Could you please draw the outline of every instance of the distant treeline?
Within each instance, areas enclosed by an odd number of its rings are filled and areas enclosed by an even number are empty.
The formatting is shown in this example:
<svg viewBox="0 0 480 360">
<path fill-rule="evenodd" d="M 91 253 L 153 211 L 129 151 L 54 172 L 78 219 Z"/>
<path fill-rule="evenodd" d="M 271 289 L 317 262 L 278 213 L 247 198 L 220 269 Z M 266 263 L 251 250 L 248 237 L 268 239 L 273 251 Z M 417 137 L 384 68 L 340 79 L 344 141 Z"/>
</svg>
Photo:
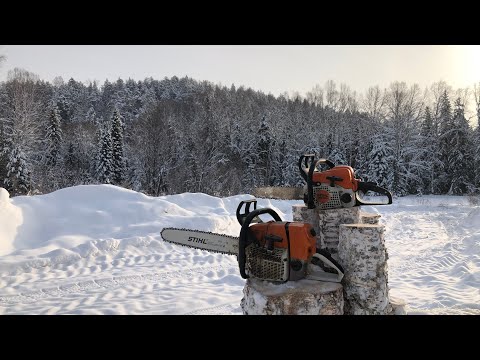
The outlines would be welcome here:
<svg viewBox="0 0 480 360">
<path fill-rule="evenodd" d="M 403 82 L 392 83 L 387 89 L 372 87 L 362 94 L 357 94 L 344 85 L 338 86 L 331 80 L 302 96 L 285 94 L 277 97 L 247 88 L 226 87 L 188 78 L 177 78 L 106 81 L 100 86 L 96 83 L 85 84 L 71 79 L 65 83 L 60 77 L 50 83 L 25 70 L 15 69 L 9 73 L 7 81 L 0 83 L 0 184 L 13 195 L 43 193 L 74 185 L 108 183 L 118 185 L 151 195 L 198 192 L 222 196 L 250 192 L 256 186 L 298 185 L 303 183 L 297 168 L 298 157 L 304 153 L 314 153 L 340 164 L 347 164 L 355 167 L 357 176 L 367 181 L 374 181 L 398 195 L 413 194 L 472 194 L 480 188 L 480 127 L 473 129 L 465 116 L 465 102 L 474 100 L 477 113 L 475 124 L 480 120 L 480 88 L 454 90 L 444 82 L 439 82 L 424 90 L 417 85 L 409 86 Z"/>
</svg>

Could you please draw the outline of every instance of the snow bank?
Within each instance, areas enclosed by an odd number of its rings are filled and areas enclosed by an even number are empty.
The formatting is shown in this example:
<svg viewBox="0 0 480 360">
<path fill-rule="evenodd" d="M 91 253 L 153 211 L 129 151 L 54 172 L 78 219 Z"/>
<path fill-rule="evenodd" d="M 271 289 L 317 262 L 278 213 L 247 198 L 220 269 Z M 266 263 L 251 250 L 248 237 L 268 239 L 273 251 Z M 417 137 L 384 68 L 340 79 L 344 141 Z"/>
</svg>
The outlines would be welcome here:
<svg viewBox="0 0 480 360">
<path fill-rule="evenodd" d="M 9 197 L 9 193 L 4 188 L 0 188 L 0 256 L 10 253 L 14 250 L 14 241 L 16 237 L 18 227 L 22 224 L 23 220 L 21 209 L 16 206 L 12 204 L 12 202 Z"/>
<path fill-rule="evenodd" d="M 7 192 L 3 189 L 2 203 L 7 212 L 1 216 L 6 225 L 2 227 L 1 235 L 8 240 L 9 247 L 4 249 L 3 255 L 13 251 L 15 255 L 37 256 L 47 251 L 64 248 L 70 249 L 99 239 L 120 238 L 132 238 L 159 233 L 164 226 L 176 226 L 218 232 L 237 236 L 240 230 L 235 214 L 238 205 L 241 200 L 251 199 L 252 195 L 238 195 L 222 199 L 201 193 L 188 193 L 159 197 L 150 197 L 140 193 L 111 185 L 82 185 L 63 189 L 45 195 L 29 196 L 19 196 L 9 200 Z M 271 206 L 283 217 L 290 211 L 288 202 L 259 200 L 259 206 Z"/>
</svg>

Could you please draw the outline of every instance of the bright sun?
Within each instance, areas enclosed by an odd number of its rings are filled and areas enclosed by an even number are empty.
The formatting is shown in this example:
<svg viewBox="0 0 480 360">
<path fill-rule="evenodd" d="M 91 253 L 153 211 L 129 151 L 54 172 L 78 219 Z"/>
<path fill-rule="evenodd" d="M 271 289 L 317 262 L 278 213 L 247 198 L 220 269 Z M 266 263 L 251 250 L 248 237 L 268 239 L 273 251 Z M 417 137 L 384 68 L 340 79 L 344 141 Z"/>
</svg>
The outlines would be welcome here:
<svg viewBox="0 0 480 360">
<path fill-rule="evenodd" d="M 462 86 L 471 86 L 475 83 L 480 82 L 480 45 L 466 45 L 464 46 L 455 46 L 455 65 L 457 68 L 457 73 L 461 79 L 457 79 L 465 85 Z"/>
</svg>

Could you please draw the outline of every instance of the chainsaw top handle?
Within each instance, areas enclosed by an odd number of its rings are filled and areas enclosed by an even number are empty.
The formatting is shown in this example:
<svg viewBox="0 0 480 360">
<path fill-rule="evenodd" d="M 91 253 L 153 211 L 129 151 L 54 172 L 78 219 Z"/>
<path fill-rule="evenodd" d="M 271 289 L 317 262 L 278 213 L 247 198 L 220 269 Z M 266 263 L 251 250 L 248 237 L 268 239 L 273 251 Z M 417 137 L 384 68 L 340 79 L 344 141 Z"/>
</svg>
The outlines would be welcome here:
<svg viewBox="0 0 480 360">
<path fill-rule="evenodd" d="M 264 214 L 268 214 L 272 216 L 275 221 L 282 221 L 280 217 L 273 209 L 269 208 L 264 208 L 260 209 L 255 209 L 247 214 L 243 220 L 239 238 L 238 261 L 240 273 L 243 279 L 247 279 L 249 276 L 245 273 L 246 257 L 246 247 L 256 240 L 255 236 L 249 228 L 249 226 L 255 218 L 259 219 L 259 215 Z M 242 201 L 239 206 L 237 210 L 237 215 L 239 210 L 244 202 Z M 251 200 L 247 202 L 254 202 L 256 207 L 256 200 Z"/>
<path fill-rule="evenodd" d="M 323 158 L 318 160 L 316 163 L 315 158 L 316 154 L 305 154 L 301 156 L 300 156 L 298 164 L 299 170 L 302 177 L 307 183 L 308 179 L 308 175 L 307 169 L 312 168 L 313 163 L 314 164 L 313 169 L 315 169 L 318 165 L 322 164 L 326 164 L 330 167 L 328 168 L 332 168 L 336 165 L 331 161 Z"/>
</svg>

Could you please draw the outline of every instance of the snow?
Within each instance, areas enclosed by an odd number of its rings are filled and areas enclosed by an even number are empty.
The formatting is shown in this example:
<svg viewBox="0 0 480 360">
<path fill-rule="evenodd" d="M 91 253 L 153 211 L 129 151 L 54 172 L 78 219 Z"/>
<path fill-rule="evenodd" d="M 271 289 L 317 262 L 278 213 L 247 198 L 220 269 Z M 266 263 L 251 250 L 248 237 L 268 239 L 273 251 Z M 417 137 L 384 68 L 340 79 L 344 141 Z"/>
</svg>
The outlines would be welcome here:
<svg viewBox="0 0 480 360">
<path fill-rule="evenodd" d="M 14 249 L 13 245 L 15 237 L 17 232 L 17 228 L 22 224 L 23 220 L 21 209 L 11 204 L 9 197 L 9 193 L 3 188 L 0 188 L 0 256 L 12 252 Z"/>
<path fill-rule="evenodd" d="M 168 226 L 197 229 L 238 236 L 240 228 L 234 213 L 240 201 L 253 198 L 248 194 L 219 198 L 200 193 L 188 193 L 158 197 L 152 197 L 111 185 L 84 185 L 62 189 L 46 195 L 10 197 L 6 189 L 0 188 L 0 314 L 241 314 L 240 304 L 244 282 L 239 274 L 236 257 L 173 245 L 162 241 L 159 231 Z M 445 196 L 412 196 L 395 199 L 390 206 L 364 206 L 364 211 L 382 214 L 381 223 L 386 224 L 386 238 L 389 257 L 389 283 L 392 295 L 405 300 L 411 314 L 480 314 L 480 207 L 470 204 L 467 197 Z M 259 199 L 258 207 L 272 207 L 284 220 L 292 220 L 291 206 L 302 202 Z"/>
</svg>

